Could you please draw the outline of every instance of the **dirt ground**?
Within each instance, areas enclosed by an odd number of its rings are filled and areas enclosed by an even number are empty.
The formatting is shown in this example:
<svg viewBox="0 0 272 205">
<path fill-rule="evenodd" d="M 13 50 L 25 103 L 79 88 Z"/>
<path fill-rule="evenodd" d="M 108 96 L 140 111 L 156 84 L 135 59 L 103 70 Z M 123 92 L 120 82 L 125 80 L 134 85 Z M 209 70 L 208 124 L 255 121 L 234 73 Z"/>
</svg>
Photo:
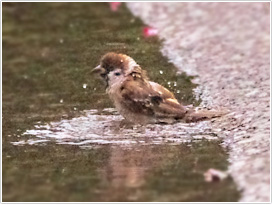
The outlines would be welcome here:
<svg viewBox="0 0 272 205">
<path fill-rule="evenodd" d="M 241 2 L 233 3 L 134 3 L 126 3 L 135 16 L 139 16 L 145 23 L 158 29 L 160 38 L 164 40 L 161 52 L 182 72 L 199 77 L 194 80 L 201 85 L 194 91 L 202 100 L 201 106 L 216 109 L 228 109 L 231 113 L 210 123 L 211 129 L 224 139 L 224 145 L 230 148 L 229 156 L 230 164 L 229 171 L 242 192 L 241 202 L 268 202 L 270 198 L 270 99 L 270 34 L 269 30 L 270 26 L 269 19 L 270 7 L 269 3 L 245 3 Z"/>
</svg>

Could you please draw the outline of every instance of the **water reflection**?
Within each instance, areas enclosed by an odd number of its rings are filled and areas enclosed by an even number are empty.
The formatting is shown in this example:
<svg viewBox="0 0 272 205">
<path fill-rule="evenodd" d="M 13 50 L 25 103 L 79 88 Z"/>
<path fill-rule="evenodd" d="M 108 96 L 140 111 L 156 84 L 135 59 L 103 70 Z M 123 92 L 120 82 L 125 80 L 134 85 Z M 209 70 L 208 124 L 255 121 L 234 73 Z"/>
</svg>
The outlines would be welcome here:
<svg viewBox="0 0 272 205">
<path fill-rule="evenodd" d="M 224 170 L 226 169 L 225 152 L 222 147 L 218 145 L 218 141 L 201 140 L 197 142 L 183 143 L 175 145 L 161 144 L 147 146 L 139 144 L 128 147 L 110 144 L 98 145 L 92 148 L 84 149 L 74 145 L 54 145 L 54 142 L 49 143 L 45 146 L 41 144 L 31 145 L 17 146 L 9 156 L 9 160 L 14 162 L 8 165 L 9 174 L 6 173 L 7 169 L 3 170 L 6 177 L 4 183 L 5 201 L 121 201 L 220 201 L 223 199 L 226 201 L 235 201 L 238 196 L 235 186 L 230 178 L 220 183 L 211 184 L 204 181 L 203 173 L 209 168 L 213 167 Z M 15 188 L 11 182 L 15 180 L 21 185 L 16 187 L 16 192 L 10 191 Z"/>
</svg>

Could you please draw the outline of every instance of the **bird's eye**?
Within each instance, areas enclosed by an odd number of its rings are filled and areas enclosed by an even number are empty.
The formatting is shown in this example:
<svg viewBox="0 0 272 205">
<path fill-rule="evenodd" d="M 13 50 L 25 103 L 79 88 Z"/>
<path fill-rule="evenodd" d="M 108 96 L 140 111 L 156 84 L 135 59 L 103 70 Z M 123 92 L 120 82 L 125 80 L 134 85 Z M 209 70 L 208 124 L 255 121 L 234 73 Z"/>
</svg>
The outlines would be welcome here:
<svg viewBox="0 0 272 205">
<path fill-rule="evenodd" d="M 120 76 L 122 74 L 118 72 L 114 74 L 116 75 L 114 76 Z"/>
</svg>

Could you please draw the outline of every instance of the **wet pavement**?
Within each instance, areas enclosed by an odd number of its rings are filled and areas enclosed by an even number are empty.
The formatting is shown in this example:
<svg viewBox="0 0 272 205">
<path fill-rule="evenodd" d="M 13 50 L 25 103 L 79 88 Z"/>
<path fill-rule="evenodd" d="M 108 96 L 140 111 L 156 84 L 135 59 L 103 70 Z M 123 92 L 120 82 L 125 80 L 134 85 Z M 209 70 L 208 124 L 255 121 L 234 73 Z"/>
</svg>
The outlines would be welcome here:
<svg viewBox="0 0 272 205">
<path fill-rule="evenodd" d="M 181 73 L 177 74 L 177 70 L 159 51 L 162 42 L 155 37 L 146 39 L 142 35 L 143 22 L 131 15 L 123 3 L 117 12 L 110 12 L 108 3 L 3 3 L 3 183 L 3 201 L 76 201 L 80 202 L 87 201 L 237 201 L 239 193 L 231 177 L 216 183 L 206 183 L 202 174 L 209 168 L 224 170 L 228 169 L 227 150 L 221 146 L 222 140 L 209 126 L 209 122 L 191 123 L 178 123 L 171 125 L 122 126 L 122 118 L 114 109 L 106 94 L 104 85 L 97 79 L 90 75 L 90 70 L 98 64 L 100 56 L 109 51 L 122 52 L 131 56 L 148 72 L 150 79 L 165 86 L 175 93 L 176 97 L 186 105 L 191 104 L 197 106 L 201 101 L 195 98 L 193 90 L 197 85 L 190 81 L 194 78 Z"/>
</svg>

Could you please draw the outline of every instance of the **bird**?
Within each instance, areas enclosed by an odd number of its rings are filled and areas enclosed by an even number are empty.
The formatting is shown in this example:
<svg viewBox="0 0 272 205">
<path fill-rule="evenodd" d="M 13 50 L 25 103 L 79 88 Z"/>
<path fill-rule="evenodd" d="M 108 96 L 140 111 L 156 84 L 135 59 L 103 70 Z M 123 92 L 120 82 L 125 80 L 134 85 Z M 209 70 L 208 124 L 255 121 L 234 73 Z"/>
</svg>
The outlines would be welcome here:
<svg viewBox="0 0 272 205">
<path fill-rule="evenodd" d="M 100 76 L 106 84 L 106 91 L 113 102 L 117 110 L 128 122 L 136 124 L 143 124 L 166 123 L 168 124 L 181 121 L 186 122 L 195 122 L 220 116 L 221 114 L 217 112 L 201 111 L 196 112 L 193 108 L 188 108 L 178 101 L 175 97 L 173 93 L 166 88 L 156 82 L 150 81 L 145 70 L 144 70 L 136 63 L 134 59 L 125 54 L 110 52 L 102 56 L 99 65 L 95 67 L 91 72 L 100 75 Z"/>
</svg>

